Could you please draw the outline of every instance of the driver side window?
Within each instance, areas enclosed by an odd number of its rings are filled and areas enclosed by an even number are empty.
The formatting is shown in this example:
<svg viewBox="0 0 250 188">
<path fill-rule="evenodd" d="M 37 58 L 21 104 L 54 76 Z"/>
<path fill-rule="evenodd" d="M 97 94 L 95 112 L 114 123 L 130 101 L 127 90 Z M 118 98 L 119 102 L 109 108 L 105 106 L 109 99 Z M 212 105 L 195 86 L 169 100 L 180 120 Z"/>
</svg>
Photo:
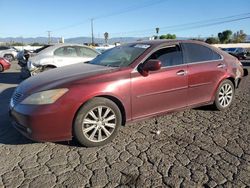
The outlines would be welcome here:
<svg viewBox="0 0 250 188">
<path fill-rule="evenodd" d="M 183 64 L 183 57 L 181 49 L 178 45 L 173 45 L 175 46 L 171 46 L 160 49 L 153 53 L 147 60 L 152 59 L 157 59 L 161 61 L 162 65 L 162 67 L 167 67 L 179 65 Z"/>
</svg>

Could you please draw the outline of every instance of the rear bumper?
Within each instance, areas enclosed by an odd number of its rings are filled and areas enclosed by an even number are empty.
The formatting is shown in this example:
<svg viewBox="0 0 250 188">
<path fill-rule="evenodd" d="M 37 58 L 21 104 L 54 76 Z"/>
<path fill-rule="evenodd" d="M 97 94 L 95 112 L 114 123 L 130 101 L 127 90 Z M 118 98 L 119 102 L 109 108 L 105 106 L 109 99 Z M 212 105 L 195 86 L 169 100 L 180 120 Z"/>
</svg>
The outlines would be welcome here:
<svg viewBox="0 0 250 188">
<path fill-rule="evenodd" d="M 244 71 L 243 76 L 244 77 L 248 75 L 248 69 L 244 68 L 243 71 Z"/>
<path fill-rule="evenodd" d="M 10 69 L 11 65 L 12 64 L 7 64 L 4 66 L 4 70 Z"/>
</svg>

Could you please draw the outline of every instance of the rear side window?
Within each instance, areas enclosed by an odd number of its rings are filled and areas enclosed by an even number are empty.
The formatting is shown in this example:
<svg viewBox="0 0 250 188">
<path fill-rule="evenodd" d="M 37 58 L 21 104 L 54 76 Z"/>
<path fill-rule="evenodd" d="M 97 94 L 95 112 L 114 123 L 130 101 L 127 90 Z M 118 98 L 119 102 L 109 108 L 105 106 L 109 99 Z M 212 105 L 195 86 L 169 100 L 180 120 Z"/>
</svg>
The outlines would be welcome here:
<svg viewBox="0 0 250 188">
<path fill-rule="evenodd" d="M 71 57 L 77 57 L 77 55 L 76 48 L 74 47 L 69 46 L 67 47 L 63 47 L 59 48 L 54 51 L 54 55 L 58 56 Z"/>
<path fill-rule="evenodd" d="M 191 63 L 204 61 L 208 61 L 217 60 L 221 59 L 221 56 L 217 53 L 215 52 L 211 49 L 205 46 L 199 44 L 191 43 L 183 43 L 182 46 L 184 54 L 184 62 L 187 63 Z"/>
</svg>

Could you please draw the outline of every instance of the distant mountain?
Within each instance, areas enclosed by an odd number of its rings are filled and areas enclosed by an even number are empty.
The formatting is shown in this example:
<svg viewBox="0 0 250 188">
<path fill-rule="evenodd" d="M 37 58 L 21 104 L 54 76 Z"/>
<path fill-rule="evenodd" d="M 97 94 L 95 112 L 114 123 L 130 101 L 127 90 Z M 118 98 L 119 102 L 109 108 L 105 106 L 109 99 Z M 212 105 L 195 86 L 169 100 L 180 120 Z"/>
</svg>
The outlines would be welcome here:
<svg viewBox="0 0 250 188">
<path fill-rule="evenodd" d="M 17 42 L 27 44 L 31 44 L 36 42 L 39 43 L 44 44 L 48 43 L 48 38 L 46 37 L 27 38 L 17 37 L 9 37 L 7 38 L 0 38 L 0 43 L 3 42 L 3 43 L 10 42 Z M 110 38 L 108 41 L 109 44 L 113 44 L 116 42 L 126 43 L 127 42 L 133 42 L 139 40 L 147 40 L 150 38 L 146 37 L 119 37 L 117 38 Z M 73 43 L 80 44 L 87 43 L 91 43 L 91 37 L 76 37 L 74 38 L 68 38 L 63 41 L 66 43 Z M 102 38 L 94 38 L 94 42 L 97 43 L 105 43 L 105 40 Z M 56 37 L 52 37 L 51 40 L 52 43 L 58 43 L 61 39 L 62 38 Z M 190 38 L 184 37 L 177 37 L 177 39 L 182 40 L 188 39 Z M 247 41 L 250 42 L 250 35 L 247 35 Z"/>
<path fill-rule="evenodd" d="M 48 38 L 46 37 L 27 38 L 17 37 L 9 37 L 7 38 L 0 38 L 0 42 L 5 42 L 3 43 L 12 42 L 16 42 L 28 44 L 35 43 L 35 42 L 39 43 L 44 44 L 48 43 Z M 130 37 L 121 37 L 119 38 L 111 38 L 107 41 L 111 44 L 115 43 L 116 42 L 131 42 L 139 40 L 148 40 L 148 38 Z M 77 37 L 73 38 L 69 38 L 64 40 L 65 43 L 73 43 L 80 44 L 87 43 L 91 43 L 91 38 L 89 37 Z M 94 38 L 94 42 L 97 43 L 105 43 L 105 40 L 102 38 Z M 62 39 L 58 37 L 52 37 L 51 40 L 52 43 L 56 43 Z"/>
</svg>

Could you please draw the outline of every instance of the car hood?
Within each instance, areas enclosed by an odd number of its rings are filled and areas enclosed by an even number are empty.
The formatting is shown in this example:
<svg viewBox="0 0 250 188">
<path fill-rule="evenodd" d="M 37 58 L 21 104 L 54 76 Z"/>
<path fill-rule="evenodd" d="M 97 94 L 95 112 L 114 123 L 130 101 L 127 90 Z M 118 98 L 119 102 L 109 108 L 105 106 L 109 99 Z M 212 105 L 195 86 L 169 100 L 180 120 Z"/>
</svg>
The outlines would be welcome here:
<svg viewBox="0 0 250 188">
<path fill-rule="evenodd" d="M 77 64 L 66 66 L 59 68 L 53 69 L 39 74 L 35 76 L 31 77 L 24 81 L 18 86 L 17 91 L 19 93 L 26 95 L 37 92 L 51 89 L 60 87 L 65 84 L 95 75 L 103 74 L 111 71 L 118 68 L 110 67 L 108 67 L 90 64 L 78 63 Z"/>
</svg>

